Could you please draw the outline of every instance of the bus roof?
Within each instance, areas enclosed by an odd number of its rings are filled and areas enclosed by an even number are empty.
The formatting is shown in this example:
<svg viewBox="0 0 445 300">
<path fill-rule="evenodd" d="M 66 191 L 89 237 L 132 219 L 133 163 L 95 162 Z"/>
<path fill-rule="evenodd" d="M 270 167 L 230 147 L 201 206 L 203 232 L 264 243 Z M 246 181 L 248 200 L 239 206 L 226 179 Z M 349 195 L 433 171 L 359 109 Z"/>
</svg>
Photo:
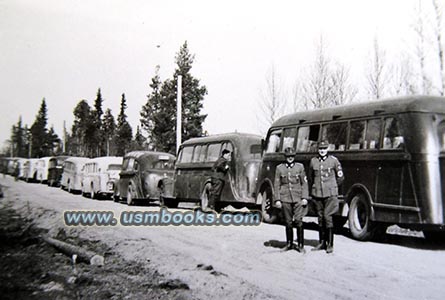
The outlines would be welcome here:
<svg viewBox="0 0 445 300">
<path fill-rule="evenodd" d="M 185 145 L 199 143 L 206 143 L 223 141 L 228 140 L 233 140 L 237 142 L 241 141 L 250 140 L 257 140 L 259 144 L 260 142 L 261 144 L 261 139 L 262 137 L 258 135 L 245 133 L 240 133 L 234 132 L 236 133 L 230 133 L 218 134 L 202 137 L 192 138 L 182 143 L 182 145 Z"/>
<path fill-rule="evenodd" d="M 271 127 L 276 127 L 294 124 L 303 124 L 311 122 L 315 122 L 337 120 L 342 120 L 351 118 L 382 115 L 389 114 L 413 112 L 424 112 L 445 113 L 445 97 L 423 96 L 411 96 L 409 97 L 402 97 L 376 101 L 345 105 L 291 114 L 282 117 L 273 123 Z"/>
</svg>

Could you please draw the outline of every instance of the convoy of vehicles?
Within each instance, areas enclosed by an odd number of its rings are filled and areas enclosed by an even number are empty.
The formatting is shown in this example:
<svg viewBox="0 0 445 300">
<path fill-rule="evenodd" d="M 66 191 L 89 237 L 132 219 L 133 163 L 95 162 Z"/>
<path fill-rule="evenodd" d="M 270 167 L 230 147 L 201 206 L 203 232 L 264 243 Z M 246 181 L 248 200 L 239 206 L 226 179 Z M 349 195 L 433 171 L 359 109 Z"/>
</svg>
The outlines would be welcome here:
<svg viewBox="0 0 445 300">
<path fill-rule="evenodd" d="M 49 186 L 57 185 L 62 168 L 61 187 L 70 191 L 78 191 L 95 198 L 98 194 L 110 195 L 112 189 L 115 201 L 124 200 L 130 205 L 136 200 L 154 201 L 159 200 L 161 205 L 177 207 L 179 202 L 197 202 L 203 208 L 207 207 L 213 165 L 224 148 L 232 151 L 230 167 L 217 209 L 229 204 L 236 208 L 244 207 L 261 209 L 264 222 L 276 222 L 279 218 L 280 212 L 274 202 L 274 179 L 276 166 L 284 161 L 284 148 L 293 147 L 297 152 L 296 161 L 303 163 L 307 172 L 310 159 L 317 155 L 317 144 L 322 140 L 328 142 L 330 153 L 338 158 L 343 167 L 345 179 L 339 190 L 340 209 L 334 222 L 342 226 L 347 220 L 352 237 L 358 240 L 368 240 L 385 231 L 389 225 L 397 224 L 401 227 L 423 231 L 426 238 L 444 237 L 445 226 L 445 98 L 413 96 L 316 110 L 287 115 L 272 123 L 264 141 L 260 136 L 239 133 L 223 134 L 191 139 L 183 143 L 179 149 L 177 161 L 173 155 L 161 152 L 139 151 L 130 152 L 112 162 L 107 158 L 92 159 L 71 157 L 44 158 Z M 40 177 L 38 159 L 3 158 L 0 165 L 3 173 L 17 176 L 27 181 L 45 180 L 44 174 Z"/>
</svg>

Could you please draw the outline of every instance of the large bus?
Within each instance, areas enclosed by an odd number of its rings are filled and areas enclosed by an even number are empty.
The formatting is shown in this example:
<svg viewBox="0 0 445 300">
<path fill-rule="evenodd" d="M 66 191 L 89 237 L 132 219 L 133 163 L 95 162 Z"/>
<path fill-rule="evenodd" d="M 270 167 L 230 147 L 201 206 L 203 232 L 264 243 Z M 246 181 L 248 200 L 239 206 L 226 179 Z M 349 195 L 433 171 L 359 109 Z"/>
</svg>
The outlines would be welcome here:
<svg viewBox="0 0 445 300">
<path fill-rule="evenodd" d="M 214 204 L 217 211 L 229 204 L 236 208 L 247 207 L 256 205 L 255 189 L 258 170 L 261 160 L 261 136 L 251 134 L 239 133 L 228 133 L 196 138 L 192 138 L 184 142 L 180 147 L 177 160 L 175 166 L 175 171 L 172 190 L 165 187 L 163 196 L 165 205 L 171 207 L 176 207 L 179 202 L 197 202 L 203 209 L 207 209 L 211 179 L 213 173 L 212 168 L 216 160 L 221 156 L 222 150 L 226 149 L 232 151 L 229 173 L 228 171 L 226 182 L 221 193 L 221 197 L 220 202 Z"/>
<path fill-rule="evenodd" d="M 436 238 L 445 236 L 445 156 L 445 98 L 438 97 L 414 96 L 323 109 L 286 115 L 273 123 L 263 144 L 263 157 L 257 185 L 257 202 L 262 203 L 263 219 L 272 222 L 277 218 L 277 210 L 274 205 L 273 181 L 277 164 L 284 161 L 283 153 L 285 148 L 290 146 L 296 149 L 296 160 L 303 163 L 308 171 L 310 158 L 317 155 L 317 143 L 323 140 L 328 140 L 330 153 L 339 159 L 344 169 L 345 179 L 340 189 L 340 208 L 337 223 L 344 224 L 347 218 L 352 237 L 358 240 L 368 240 L 385 231 L 389 225 L 396 224 L 400 227 L 423 231 L 426 238 Z"/>
</svg>

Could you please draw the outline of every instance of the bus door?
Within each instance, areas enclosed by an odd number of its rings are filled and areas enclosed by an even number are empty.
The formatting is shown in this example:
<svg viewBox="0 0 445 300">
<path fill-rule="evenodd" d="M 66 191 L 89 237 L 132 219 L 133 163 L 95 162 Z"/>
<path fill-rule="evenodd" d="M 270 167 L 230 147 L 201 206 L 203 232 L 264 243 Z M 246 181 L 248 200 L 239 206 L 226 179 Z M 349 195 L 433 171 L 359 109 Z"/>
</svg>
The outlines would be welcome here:
<svg viewBox="0 0 445 300">
<path fill-rule="evenodd" d="M 378 221 L 391 221 L 398 220 L 398 222 L 402 222 L 402 211 L 399 209 L 392 209 L 389 207 L 400 206 L 415 206 L 413 194 L 408 192 L 411 186 L 408 162 L 405 152 L 404 143 L 404 139 L 400 129 L 400 125 L 398 119 L 394 117 L 388 117 L 383 120 L 383 136 L 380 154 L 381 160 L 379 161 L 376 186 L 375 204 L 383 204 L 378 215 Z M 384 209 L 386 204 L 389 209 Z M 378 205 L 375 209 L 379 209 Z"/>
<path fill-rule="evenodd" d="M 235 156 L 239 154 L 241 160 L 241 153 L 234 152 L 239 150 L 234 148 L 231 142 L 226 141 L 222 143 L 221 152 L 225 149 L 231 151 L 230 161 L 228 162 L 229 166 L 229 169 L 225 178 L 225 182 L 221 196 L 221 201 L 235 201 L 239 190 L 240 184 L 240 178 L 237 178 L 240 176 L 238 168 L 239 168 L 239 162 Z"/>
</svg>

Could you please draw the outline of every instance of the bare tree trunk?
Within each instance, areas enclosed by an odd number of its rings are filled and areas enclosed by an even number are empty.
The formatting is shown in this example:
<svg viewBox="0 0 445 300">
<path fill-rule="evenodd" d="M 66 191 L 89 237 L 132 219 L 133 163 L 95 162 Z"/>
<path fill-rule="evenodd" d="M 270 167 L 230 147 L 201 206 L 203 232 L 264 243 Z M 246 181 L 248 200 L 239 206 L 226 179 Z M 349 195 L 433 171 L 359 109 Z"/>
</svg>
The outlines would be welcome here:
<svg viewBox="0 0 445 300">
<path fill-rule="evenodd" d="M 378 41 L 377 37 L 375 37 L 372 55 L 369 72 L 366 77 L 367 77 L 368 87 L 368 91 L 372 99 L 379 99 L 385 96 L 387 78 L 386 73 L 387 68 L 386 63 L 385 52 L 381 50 Z"/>
<path fill-rule="evenodd" d="M 268 127 L 278 118 L 283 114 L 283 110 L 285 106 L 285 100 L 283 96 L 282 86 L 276 74 L 274 65 L 273 64 L 266 76 L 266 85 L 265 89 L 261 91 L 261 104 L 260 102 L 261 116 L 258 118 Z"/>
<path fill-rule="evenodd" d="M 443 52 L 442 35 L 442 17 L 443 7 L 440 6 L 438 0 L 432 0 L 435 16 L 435 22 L 434 26 L 435 32 L 435 41 L 437 44 L 437 48 L 438 52 L 437 52 L 439 63 L 440 71 L 439 75 L 440 81 L 440 86 L 439 91 L 441 96 L 444 96 L 445 92 L 445 81 L 444 58 Z"/>
<path fill-rule="evenodd" d="M 426 57 L 425 42 L 426 38 L 425 23 L 424 19 L 425 19 L 423 10 L 421 5 L 422 1 L 419 0 L 418 5 L 416 9 L 416 20 L 413 26 L 415 32 L 417 37 L 416 50 L 416 54 L 419 66 L 420 72 L 420 92 L 424 94 L 431 94 L 431 88 L 432 84 L 430 79 L 427 74 L 426 67 Z"/>
</svg>

